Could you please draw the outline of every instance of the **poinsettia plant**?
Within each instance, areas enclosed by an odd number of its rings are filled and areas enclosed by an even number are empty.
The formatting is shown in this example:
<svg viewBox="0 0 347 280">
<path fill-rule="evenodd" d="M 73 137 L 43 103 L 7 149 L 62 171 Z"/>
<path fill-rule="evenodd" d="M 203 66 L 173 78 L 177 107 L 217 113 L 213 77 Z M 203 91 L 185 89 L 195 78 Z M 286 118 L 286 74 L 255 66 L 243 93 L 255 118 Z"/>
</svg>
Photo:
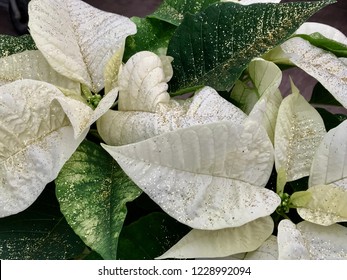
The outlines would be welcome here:
<svg viewBox="0 0 347 280">
<path fill-rule="evenodd" d="M 79 0 L 32 0 L 29 5 L 29 34 L 21 37 L 0 36 L 0 175 L 0 256 L 4 259 L 130 259 L 205 258 L 272 259 L 347 259 L 347 143 L 347 127 L 346 114 L 332 114 L 325 105 L 347 108 L 347 37 L 333 27 L 305 21 L 334 0 L 285 3 L 270 1 L 165 0 L 155 12 L 144 18 L 130 18 L 101 11 Z M 302 96 L 294 81 L 290 81 L 292 93 L 284 98 L 280 91 L 283 70 L 297 66 L 316 79 L 317 84 L 309 100 Z"/>
</svg>

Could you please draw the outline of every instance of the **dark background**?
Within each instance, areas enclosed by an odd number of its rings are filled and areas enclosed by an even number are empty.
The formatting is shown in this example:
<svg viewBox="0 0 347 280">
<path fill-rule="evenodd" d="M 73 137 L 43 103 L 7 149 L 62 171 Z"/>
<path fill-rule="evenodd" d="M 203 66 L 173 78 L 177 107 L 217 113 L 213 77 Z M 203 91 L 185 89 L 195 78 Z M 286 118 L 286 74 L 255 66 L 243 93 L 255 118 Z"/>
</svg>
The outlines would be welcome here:
<svg viewBox="0 0 347 280">
<path fill-rule="evenodd" d="M 130 17 L 133 16 L 138 16 L 142 17 L 147 15 L 154 11 L 160 4 L 163 0 L 86 0 L 84 1 L 100 9 Z M 337 3 L 328 6 L 317 13 L 309 20 L 324 23 L 332 26 L 347 34 L 347 0 L 337 0 Z M 287 95 L 291 89 L 289 89 L 288 76 L 290 75 L 299 89 L 305 96 L 309 97 L 315 82 L 314 80 L 305 73 L 296 69 L 286 70 L 281 89 L 283 94 Z M 5 0 L 0 0 L 0 34 L 5 34 L 16 35 L 16 31 L 12 25 Z M 301 0 L 282 0 L 282 2 L 298 2 Z"/>
</svg>

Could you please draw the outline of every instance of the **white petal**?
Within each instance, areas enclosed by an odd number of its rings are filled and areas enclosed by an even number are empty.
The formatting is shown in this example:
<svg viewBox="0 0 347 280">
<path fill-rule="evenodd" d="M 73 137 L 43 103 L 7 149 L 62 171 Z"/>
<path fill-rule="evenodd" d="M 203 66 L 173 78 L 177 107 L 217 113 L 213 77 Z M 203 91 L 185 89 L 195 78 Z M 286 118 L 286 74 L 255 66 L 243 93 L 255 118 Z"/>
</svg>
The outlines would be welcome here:
<svg viewBox="0 0 347 280">
<path fill-rule="evenodd" d="M 58 90 L 49 84 L 28 80 L 24 80 L 8 84 L 0 87 L 0 173 L 1 177 L 0 186 L 1 191 L 0 202 L 0 217 L 15 214 L 25 209 L 33 203 L 48 183 L 56 178 L 61 168 L 78 146 L 88 131 L 86 130 L 75 140 L 74 131 L 61 105 L 55 100 L 55 96 L 64 95 Z"/>
<path fill-rule="evenodd" d="M 136 27 L 134 23 L 127 18 L 122 16 L 102 11 L 95 8 L 80 0 L 32 0 L 29 4 L 29 26 L 30 32 L 37 46 L 52 67 L 59 73 L 67 77 L 86 85 L 95 92 L 99 92 L 104 86 L 103 77 L 106 64 L 116 51 L 123 47 L 126 36 L 136 33 Z"/>
<path fill-rule="evenodd" d="M 301 222 L 297 225 L 288 220 L 282 220 L 278 227 L 278 235 L 279 259 L 291 259 L 295 260 L 302 259 L 327 260 L 336 260 L 347 259 L 347 228 L 343 226 L 336 224 L 329 226 L 322 226 L 305 221 Z"/>
<path fill-rule="evenodd" d="M 278 250 L 277 237 L 272 235 L 258 248 L 258 249 L 252 252 L 247 253 L 244 259 L 247 260 L 277 260 L 278 258 Z"/>
<path fill-rule="evenodd" d="M 136 111 L 155 112 L 158 103 L 169 103 L 170 97 L 167 91 L 168 87 L 167 81 L 167 77 L 162 60 L 155 54 L 147 51 L 143 51 L 132 56 L 122 68 L 119 77 L 119 86 L 120 90 L 119 99 L 119 111 Z M 167 64 L 164 65 L 167 69 Z"/>
<path fill-rule="evenodd" d="M 344 121 L 338 126 L 328 132 L 325 136 L 322 142 L 318 148 L 315 155 L 313 159 L 309 180 L 309 186 L 321 185 L 325 185 L 333 183 L 347 190 L 347 144 L 346 140 L 347 134 L 347 121 Z"/>
<path fill-rule="evenodd" d="M 292 181 L 309 175 L 311 165 L 314 154 L 321 141 L 326 133 L 324 123 L 320 115 L 298 92 L 294 85 L 292 85 L 293 90 L 293 94 L 289 95 L 283 100 L 279 109 L 275 131 L 274 143 L 275 147 L 275 162 L 277 171 L 281 168 L 285 169 L 288 181 Z"/>
<path fill-rule="evenodd" d="M 209 230 L 201 230 L 193 229 L 176 244 L 165 253 L 156 259 L 177 258 L 218 258 L 240 253 L 252 251 L 258 248 L 272 233 L 274 224 L 271 217 L 263 217 L 239 227 L 222 229 L 213 231 Z"/>
<path fill-rule="evenodd" d="M 198 229 L 218 229 L 239 226 L 258 218 L 271 214 L 279 204 L 280 200 L 275 193 L 267 189 L 263 188 L 267 182 L 271 173 L 273 164 L 273 149 L 264 129 L 255 122 L 247 121 L 242 125 L 234 125 L 229 122 L 222 122 L 196 126 L 171 132 L 137 143 L 119 147 L 103 146 L 118 162 L 131 179 L 170 215 L 181 222 Z"/>
<path fill-rule="evenodd" d="M 338 58 L 333 54 L 322 49 L 314 46 L 304 39 L 295 36 L 294 38 L 290 39 L 281 45 L 282 50 L 288 57 L 290 61 L 310 75 L 320 82 L 344 107 L 347 107 L 347 66 Z"/>
<path fill-rule="evenodd" d="M 97 123 L 98 131 L 105 143 L 116 146 L 121 145 L 138 142 L 152 137 L 158 135 L 181 128 L 186 128 L 193 125 L 210 123 L 218 121 L 227 120 L 237 124 L 242 123 L 246 116 L 241 110 L 224 99 L 213 89 L 208 86 L 199 91 L 190 99 L 179 102 L 172 100 L 166 104 L 162 103 L 158 105 L 156 113 L 137 111 L 109 111 L 99 119 Z"/>
<path fill-rule="evenodd" d="M 334 185 L 321 185 L 317 186 L 311 187 L 306 191 L 311 194 L 311 198 L 307 204 L 302 208 L 298 208 L 297 210 L 300 216 L 305 220 L 314 223 L 326 226 L 331 225 L 338 222 L 343 222 L 347 221 L 347 189 L 342 188 Z"/>
<path fill-rule="evenodd" d="M 51 67 L 43 56 L 40 51 L 36 50 L 26 51 L 9 56 L 0 58 L 0 85 L 22 79 L 30 79 L 42 81 L 50 83 L 62 89 L 66 89 L 74 93 L 74 95 L 77 98 L 81 91 L 79 82 L 75 82 L 68 78 L 63 76 L 58 73 Z"/>
<path fill-rule="evenodd" d="M 304 238 L 301 233 L 296 227 L 296 225 L 289 220 L 283 220 L 279 223 L 278 228 L 277 240 L 278 242 L 278 258 L 284 260 L 297 259 L 295 260 L 302 259 L 309 259 L 310 255 L 307 247 L 306 246 Z"/>
</svg>

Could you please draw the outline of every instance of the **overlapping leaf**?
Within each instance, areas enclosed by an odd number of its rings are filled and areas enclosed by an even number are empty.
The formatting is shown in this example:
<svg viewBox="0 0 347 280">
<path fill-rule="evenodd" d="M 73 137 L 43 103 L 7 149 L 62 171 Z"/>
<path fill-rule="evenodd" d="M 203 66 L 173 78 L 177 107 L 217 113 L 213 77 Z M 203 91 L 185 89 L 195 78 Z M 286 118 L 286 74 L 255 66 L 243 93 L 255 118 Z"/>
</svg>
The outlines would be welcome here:
<svg viewBox="0 0 347 280">
<path fill-rule="evenodd" d="M 101 11 L 79 0 L 64 0 L 60 1 L 46 0 L 34 0 L 29 3 L 29 26 L 31 34 L 34 39 L 37 46 L 52 67 L 60 74 L 86 85 L 94 92 L 99 92 L 104 86 L 103 75 L 105 66 L 110 58 L 114 55 L 117 50 L 123 47 L 127 36 L 136 33 L 136 28 L 135 24 L 125 17 L 118 15 Z"/>
<path fill-rule="evenodd" d="M 347 107 L 347 100 L 345 92 L 347 91 L 347 67 L 343 60 L 338 58 L 333 54 L 322 49 L 314 46 L 304 39 L 298 37 L 294 37 L 281 45 L 281 48 L 290 61 L 320 82 L 335 98 L 338 101 L 345 107 Z"/>
<path fill-rule="evenodd" d="M 275 143 L 275 162 L 277 170 L 285 169 L 287 181 L 293 181 L 309 175 L 314 154 L 325 134 L 326 133 L 324 124 L 322 119 L 318 112 L 301 96 L 297 88 L 292 83 L 292 89 L 293 93 L 284 99 L 279 109 L 275 132 L 274 145 Z"/>
<path fill-rule="evenodd" d="M 330 130 L 325 136 L 322 142 L 318 148 L 312 162 L 312 167 L 310 171 L 309 184 L 310 188 L 317 185 L 323 185 L 334 184 L 347 190 L 347 144 L 345 140 L 347 133 L 347 121 L 345 121 L 335 128 Z"/>
<path fill-rule="evenodd" d="M 339 259 L 342 260 L 347 258 L 347 247 L 346 243 L 347 233 L 347 228 L 337 224 L 329 226 L 324 226 L 318 225 L 304 221 L 296 225 L 287 219 L 280 222 L 278 229 L 278 233 L 279 259 L 292 259 L 296 260 L 300 259 L 333 260 Z"/>
<path fill-rule="evenodd" d="M 224 257 L 240 253 L 253 251 L 259 247 L 271 234 L 273 230 L 274 224 L 271 217 L 263 217 L 239 227 L 227 228 L 213 231 L 209 230 L 203 230 L 193 229 L 176 244 L 157 259 L 176 258 L 213 258 Z"/>
<path fill-rule="evenodd" d="M 179 100 L 171 99 L 167 91 L 167 81 L 171 78 L 172 72 L 169 57 L 159 57 L 153 53 L 147 52 L 140 52 L 132 57 L 123 67 L 119 76 L 119 85 L 120 89 L 119 100 L 119 111 L 110 110 L 98 120 L 97 124 L 99 133 L 105 142 L 110 145 L 122 145 L 136 142 L 167 132 L 180 128 L 188 127 L 193 125 L 209 123 L 224 120 L 229 120 L 239 124 L 247 116 L 239 109 L 225 100 L 212 88 L 206 87 L 196 93 L 193 97 L 186 100 Z"/>
<path fill-rule="evenodd" d="M 101 255 L 105 259 L 115 259 L 117 255 L 118 238 L 124 222 L 127 212 L 126 203 L 136 198 L 142 192 L 124 173 L 112 158 L 99 146 L 91 142 L 85 141 L 81 145 L 64 166 L 56 180 L 57 192 L 57 196 L 60 204 L 61 210 L 70 225 L 86 244 Z"/>
<path fill-rule="evenodd" d="M 318 1 L 314 2 L 307 2 L 276 4 L 272 3 L 262 3 L 251 5 L 241 5 L 234 3 L 219 3 L 211 5 L 203 11 L 195 15 L 187 15 L 171 39 L 168 49 L 168 54 L 174 58 L 173 64 L 174 76 L 170 84 L 170 92 L 178 92 L 190 91 L 198 86 L 208 85 L 220 91 L 230 90 L 242 72 L 253 58 L 260 56 L 286 40 L 307 18 L 320 9 L 334 1 Z"/>
<path fill-rule="evenodd" d="M 117 147 L 102 145 L 118 162 L 122 168 L 134 182 L 152 198 L 166 212 L 181 222 L 197 229 L 217 229 L 240 226 L 248 222 L 272 213 L 281 201 L 274 192 L 264 188 L 272 171 L 273 163 L 273 147 L 264 129 L 255 121 L 249 119 L 242 124 L 235 124 L 226 121 L 180 129 L 136 143 Z"/>
<path fill-rule="evenodd" d="M 0 58 L 0 85 L 3 84 L 22 79 L 30 79 L 42 81 L 50 83 L 62 89 L 68 90 L 73 93 L 76 98 L 80 95 L 80 84 L 77 82 L 75 82 L 68 78 L 61 75 L 54 70 L 51 67 L 43 56 L 40 51 L 36 50 L 29 51 L 25 51 L 15 54 L 6 57 Z"/>
<path fill-rule="evenodd" d="M 85 127 L 76 139 L 74 135 L 74 130 L 62 106 L 55 100 L 66 98 L 63 94 L 52 85 L 30 80 L 22 80 L 0 87 L 0 125 L 0 172 L 1 176 L 0 217 L 6 216 L 17 213 L 25 209 L 34 202 L 47 183 L 55 179 L 60 169 L 79 145 L 87 132 Z"/>
</svg>

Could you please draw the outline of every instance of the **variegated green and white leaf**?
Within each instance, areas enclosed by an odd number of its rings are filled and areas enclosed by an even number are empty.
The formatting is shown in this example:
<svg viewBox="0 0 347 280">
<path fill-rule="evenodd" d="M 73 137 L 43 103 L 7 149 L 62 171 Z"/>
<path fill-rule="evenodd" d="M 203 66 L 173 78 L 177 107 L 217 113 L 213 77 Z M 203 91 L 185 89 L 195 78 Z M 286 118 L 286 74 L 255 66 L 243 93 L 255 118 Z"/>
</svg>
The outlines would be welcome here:
<svg viewBox="0 0 347 280">
<path fill-rule="evenodd" d="M 297 88 L 292 83 L 292 94 L 286 97 L 282 102 L 279 109 L 275 131 L 274 143 L 275 147 L 275 163 L 277 172 L 281 167 L 286 171 L 287 181 L 292 181 L 309 175 L 314 154 L 326 132 L 323 120 L 319 114 L 300 94 Z"/>
<path fill-rule="evenodd" d="M 248 120 L 240 125 L 227 121 L 195 126 L 170 132 L 133 144 L 117 147 L 102 145 L 106 150 L 116 159 L 122 168 L 134 182 L 154 200 L 167 213 L 182 223 L 197 229 L 217 229 L 240 226 L 255 219 L 269 215 L 276 209 L 280 202 L 279 197 L 273 192 L 264 188 L 272 171 L 273 163 L 273 150 L 272 145 L 264 129 L 256 121 Z"/>
<path fill-rule="evenodd" d="M 124 47 L 120 49 L 110 58 L 105 67 L 104 74 L 104 78 L 105 88 L 104 90 L 106 95 L 108 93 L 115 88 L 118 87 L 118 79 L 119 71 L 122 65 L 122 60 L 124 51 Z"/>
<path fill-rule="evenodd" d="M 313 159 L 312 166 L 310 172 L 309 183 L 309 187 L 320 185 L 334 184 L 347 190 L 347 144 L 346 140 L 347 134 L 347 121 L 344 121 L 338 126 L 328 132 L 325 136 L 322 142 L 318 148 Z"/>
<path fill-rule="evenodd" d="M 338 101 L 345 107 L 347 107 L 347 98 L 345 93 L 347 92 L 347 65 L 333 54 L 322 49 L 314 46 L 304 39 L 295 36 L 294 38 L 290 39 L 281 45 L 281 48 L 290 61 L 320 82 L 335 98 Z"/>
<path fill-rule="evenodd" d="M 210 123 L 225 120 L 230 121 L 234 123 L 239 124 L 244 120 L 246 116 L 241 110 L 224 99 L 213 89 L 209 87 L 206 87 L 196 93 L 192 98 L 185 100 L 172 100 L 168 103 L 158 103 L 157 109 L 155 113 L 151 112 L 135 111 L 116 111 L 110 110 L 106 113 L 98 120 L 97 125 L 98 131 L 105 142 L 109 145 L 123 145 L 140 141 L 171 131 L 181 128 L 185 128 L 194 125 Z"/>
<path fill-rule="evenodd" d="M 219 230 L 203 230 L 193 229 L 177 243 L 172 248 L 156 259 L 177 258 L 217 258 L 229 256 L 235 254 L 252 251 L 258 248 L 271 234 L 273 230 L 274 224 L 271 217 L 267 216 L 253 221 L 239 227 L 221 229 Z"/>
<path fill-rule="evenodd" d="M 107 63 L 112 56 L 120 49 L 124 47 L 126 36 L 136 33 L 136 25 L 129 19 L 122 16 L 102 11 L 95 8 L 82 1 L 76 0 L 63 0 L 59 1 L 49 0 L 32 0 L 29 4 L 29 26 L 30 32 L 37 46 L 52 67 L 60 74 L 86 85 L 94 92 L 99 92 L 104 86 L 104 70 Z"/>
<path fill-rule="evenodd" d="M 74 93 L 74 96 L 79 97 L 81 91 L 79 83 L 72 80 L 59 74 L 51 67 L 43 56 L 40 51 L 36 50 L 31 50 L 15 54 L 6 57 L 0 58 L 0 85 L 12 82 L 16 80 L 25 79 L 30 79 L 47 82 L 53 84 L 59 88 L 68 90 Z"/>
<path fill-rule="evenodd" d="M 343 44 L 347 46 L 347 37 L 339 30 L 329 25 L 321 23 L 315 22 L 305 22 L 305 23 L 301 25 L 297 31 L 296 30 L 295 34 L 304 34 L 309 35 L 317 32 L 327 38 Z"/>
<path fill-rule="evenodd" d="M 88 132 L 85 128 L 76 139 L 74 135 L 74 130 L 62 106 L 58 99 L 68 99 L 55 87 L 46 83 L 30 80 L 21 80 L 0 87 L 0 173 L 1 177 L 0 186 L 1 191 L 0 202 L 0 216 L 2 217 L 14 214 L 24 210 L 33 203 L 48 183 L 56 178 L 61 168 L 78 146 Z"/>
<path fill-rule="evenodd" d="M 342 188 L 335 185 L 319 185 L 311 187 L 307 190 L 311 197 L 308 202 L 302 208 L 298 208 L 297 210 L 299 214 L 303 219 L 307 221 L 325 226 L 331 225 L 335 223 L 347 221 L 347 189 Z"/>
<path fill-rule="evenodd" d="M 347 260 L 347 245 L 346 241 L 347 237 L 347 228 L 337 224 L 327 226 L 323 226 L 304 221 L 296 225 L 287 219 L 280 222 L 278 229 L 278 237 L 279 259 L 289 259 L 296 260 L 303 259 L 326 260 Z"/>
<path fill-rule="evenodd" d="M 164 64 L 160 57 L 151 52 L 143 51 L 132 56 L 122 68 L 119 75 L 119 111 L 135 111 L 156 112 L 156 106 L 160 103 L 169 103 L 170 97 L 167 91 L 168 87 L 167 83 L 171 77 L 167 77 L 164 68 Z M 168 67 L 172 67 L 170 63 Z M 164 61 L 167 65 L 167 60 Z"/>
<path fill-rule="evenodd" d="M 240 104 L 240 108 L 247 114 L 249 114 L 258 100 L 263 97 L 268 99 L 270 95 L 271 96 L 275 94 L 278 89 L 281 82 L 282 77 L 282 73 L 278 66 L 272 62 L 267 61 L 258 58 L 251 61 L 248 67 L 248 73 L 250 78 L 252 82 L 252 86 L 244 83 L 239 80 L 236 82 L 234 87 L 231 93 L 231 97 Z M 277 97 L 274 98 L 277 100 Z"/>
</svg>

